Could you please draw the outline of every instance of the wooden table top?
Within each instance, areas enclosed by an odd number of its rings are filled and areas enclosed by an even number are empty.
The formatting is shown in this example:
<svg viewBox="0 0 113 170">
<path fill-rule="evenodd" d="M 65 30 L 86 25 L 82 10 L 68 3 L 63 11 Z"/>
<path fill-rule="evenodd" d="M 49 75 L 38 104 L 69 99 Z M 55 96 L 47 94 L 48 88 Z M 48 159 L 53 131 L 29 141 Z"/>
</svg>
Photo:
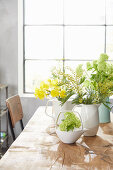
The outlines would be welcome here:
<svg viewBox="0 0 113 170">
<path fill-rule="evenodd" d="M 113 116 L 111 123 L 101 124 L 98 132 L 97 136 L 93 137 L 86 137 L 82 136 L 76 143 L 72 144 L 63 144 L 58 138 L 55 133 L 54 124 L 53 120 L 49 117 L 44 114 L 45 107 L 39 107 L 33 116 L 28 123 L 23 131 L 15 141 L 0 161 L 0 170 L 57 170 L 109 170 L 113 169 Z"/>
</svg>

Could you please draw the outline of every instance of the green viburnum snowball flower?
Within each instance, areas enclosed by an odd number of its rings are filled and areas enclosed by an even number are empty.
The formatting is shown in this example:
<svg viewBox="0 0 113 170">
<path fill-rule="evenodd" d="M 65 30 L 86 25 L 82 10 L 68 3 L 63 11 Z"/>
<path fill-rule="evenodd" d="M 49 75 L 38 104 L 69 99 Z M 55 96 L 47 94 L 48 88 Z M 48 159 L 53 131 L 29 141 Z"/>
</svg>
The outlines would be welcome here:
<svg viewBox="0 0 113 170">
<path fill-rule="evenodd" d="M 98 71 L 105 71 L 106 69 L 107 64 L 106 61 L 107 61 L 109 57 L 105 54 L 101 54 L 99 59 L 98 62 Z"/>
<path fill-rule="evenodd" d="M 62 121 L 62 122 L 59 126 L 60 130 L 63 131 L 68 131 L 72 130 L 73 132 L 74 128 L 79 128 L 81 126 L 81 122 L 79 118 L 72 112 L 68 112 L 64 113 L 64 115 L 65 119 L 63 120 Z"/>
<path fill-rule="evenodd" d="M 108 60 L 109 56 L 107 54 L 103 53 L 100 55 L 99 62 L 102 62 Z"/>
</svg>

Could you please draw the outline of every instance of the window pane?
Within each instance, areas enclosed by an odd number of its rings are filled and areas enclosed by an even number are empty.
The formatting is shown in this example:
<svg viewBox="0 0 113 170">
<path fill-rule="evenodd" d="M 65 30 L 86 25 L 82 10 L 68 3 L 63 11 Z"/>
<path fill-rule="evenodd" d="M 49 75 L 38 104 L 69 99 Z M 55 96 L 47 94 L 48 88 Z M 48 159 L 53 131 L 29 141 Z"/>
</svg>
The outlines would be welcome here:
<svg viewBox="0 0 113 170">
<path fill-rule="evenodd" d="M 65 52 L 66 58 L 71 59 L 85 60 L 89 59 L 91 60 L 97 58 L 98 58 L 99 54 L 104 52 L 104 48 L 105 34 L 105 28 L 100 26 L 86 26 L 82 27 L 74 26 L 69 26 L 65 28 Z"/>
<path fill-rule="evenodd" d="M 76 70 L 76 69 L 79 64 L 83 64 L 83 67 L 81 68 L 86 69 L 86 63 L 89 61 L 65 61 L 65 65 L 66 67 L 70 67 L 75 70 Z M 70 71 L 68 70 L 66 70 L 66 73 L 70 73 Z"/>
<path fill-rule="evenodd" d="M 62 7 L 63 0 L 25 0 L 25 24 L 62 24 L 63 22 L 63 12 L 62 14 L 63 5 Z"/>
<path fill-rule="evenodd" d="M 55 27 L 49 26 L 39 26 L 31 27 L 27 26 L 29 27 L 25 27 L 25 58 L 38 59 L 59 59 L 63 58 L 63 28 L 60 26 Z"/>
<path fill-rule="evenodd" d="M 94 24 L 98 24 L 100 25 L 105 23 L 105 0 L 65 0 L 64 3 L 64 9 L 65 13 L 64 11 L 65 24 L 89 24 L 87 25 Z"/>
<path fill-rule="evenodd" d="M 106 24 L 113 24 L 113 0 L 106 0 Z"/>
<path fill-rule="evenodd" d="M 108 59 L 113 60 L 113 26 L 107 26 L 107 30 L 106 39 L 106 52 L 109 56 L 110 58 Z"/>
<path fill-rule="evenodd" d="M 51 74 L 51 69 L 53 69 L 55 67 L 59 67 L 60 64 L 62 68 L 62 62 L 58 61 L 60 62 L 56 61 L 39 61 L 33 60 L 35 61 L 31 60 L 33 61 L 29 60 L 26 60 L 25 63 L 25 92 L 33 92 L 35 88 L 35 87 L 39 87 L 41 81 L 44 80 L 44 81 L 48 79 L 49 76 L 50 78 Z"/>
<path fill-rule="evenodd" d="M 79 64 L 83 64 L 83 68 L 86 68 L 84 67 L 85 65 L 88 61 L 65 61 L 65 65 L 66 67 L 70 67 L 74 69 L 76 69 L 76 68 Z"/>
</svg>

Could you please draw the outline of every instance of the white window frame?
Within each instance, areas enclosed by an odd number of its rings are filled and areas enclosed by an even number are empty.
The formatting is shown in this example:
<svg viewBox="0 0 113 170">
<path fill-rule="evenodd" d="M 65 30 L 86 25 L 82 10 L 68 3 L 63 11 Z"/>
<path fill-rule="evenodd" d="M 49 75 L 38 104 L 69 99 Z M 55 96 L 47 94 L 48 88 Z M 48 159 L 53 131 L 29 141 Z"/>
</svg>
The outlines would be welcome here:
<svg viewBox="0 0 113 170">
<path fill-rule="evenodd" d="M 23 96 L 23 0 L 18 0 L 18 94 L 21 96 Z"/>
<path fill-rule="evenodd" d="M 24 1 L 22 0 L 18 0 L 18 94 L 22 97 L 35 97 L 34 94 L 30 94 L 29 92 L 29 94 L 24 92 L 24 66 L 23 68 L 24 64 Z M 113 96 L 111 96 L 110 99 L 113 99 Z"/>
<path fill-rule="evenodd" d="M 24 15 L 23 10 L 23 0 L 18 0 L 18 94 L 22 97 L 36 97 L 32 94 L 28 94 L 24 93 L 24 69 L 23 67 L 24 63 L 23 56 L 24 58 L 23 52 L 24 54 L 24 50 L 23 46 L 24 44 L 23 42 L 24 38 L 23 35 L 24 37 L 24 33 L 23 31 L 24 27 L 23 23 L 24 19 L 23 15 L 24 17 L 23 13 Z"/>
</svg>

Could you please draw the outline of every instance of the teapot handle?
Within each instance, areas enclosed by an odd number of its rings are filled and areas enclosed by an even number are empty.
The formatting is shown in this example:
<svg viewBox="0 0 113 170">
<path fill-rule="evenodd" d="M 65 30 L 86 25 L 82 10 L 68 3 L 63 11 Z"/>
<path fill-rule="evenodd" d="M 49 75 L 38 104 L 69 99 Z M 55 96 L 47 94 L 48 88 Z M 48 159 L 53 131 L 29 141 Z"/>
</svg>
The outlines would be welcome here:
<svg viewBox="0 0 113 170">
<path fill-rule="evenodd" d="M 45 108 L 45 114 L 50 117 L 54 119 L 53 115 L 52 115 L 50 115 L 47 111 L 48 106 L 49 102 L 53 101 L 53 99 L 49 99 L 51 100 L 48 100 Z M 53 110 L 52 109 L 52 114 L 53 114 Z"/>
<path fill-rule="evenodd" d="M 72 111 L 77 113 L 79 115 L 82 127 L 82 131 L 83 129 L 83 124 L 81 116 L 79 113 L 80 112 L 74 111 L 72 108 Z M 57 127 L 59 125 L 57 124 L 58 122 L 58 120 L 62 112 L 61 112 L 60 112 L 57 117 L 56 124 Z M 64 112 L 68 111 L 66 110 L 62 111 Z M 71 112 L 71 110 L 68 110 L 69 111 Z"/>
</svg>

